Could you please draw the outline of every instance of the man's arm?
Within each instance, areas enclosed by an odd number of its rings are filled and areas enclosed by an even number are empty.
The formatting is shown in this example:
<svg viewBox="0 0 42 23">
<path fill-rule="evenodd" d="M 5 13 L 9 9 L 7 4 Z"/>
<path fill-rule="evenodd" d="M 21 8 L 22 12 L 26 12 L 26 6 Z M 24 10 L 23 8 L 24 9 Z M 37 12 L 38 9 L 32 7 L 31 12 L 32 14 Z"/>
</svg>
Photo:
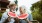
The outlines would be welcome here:
<svg viewBox="0 0 42 23">
<path fill-rule="evenodd" d="M 29 23 L 33 23 L 31 22 L 33 19 L 33 18 L 31 14 L 30 13 L 28 17 Z"/>
<path fill-rule="evenodd" d="M 32 15 L 30 13 L 29 15 L 29 21 L 32 21 L 33 19 Z"/>
</svg>

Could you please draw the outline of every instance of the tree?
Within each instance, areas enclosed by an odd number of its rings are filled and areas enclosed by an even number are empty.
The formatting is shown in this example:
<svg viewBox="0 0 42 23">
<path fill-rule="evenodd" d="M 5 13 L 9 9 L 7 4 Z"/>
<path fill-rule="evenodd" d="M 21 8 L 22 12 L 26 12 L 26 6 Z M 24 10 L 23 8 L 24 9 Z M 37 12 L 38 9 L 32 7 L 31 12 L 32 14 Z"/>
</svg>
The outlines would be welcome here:
<svg viewBox="0 0 42 23">
<path fill-rule="evenodd" d="M 42 23 L 42 0 L 40 1 L 39 1 L 31 5 L 33 6 L 31 8 L 32 12 L 33 18 L 37 20 L 41 23 Z"/>
</svg>

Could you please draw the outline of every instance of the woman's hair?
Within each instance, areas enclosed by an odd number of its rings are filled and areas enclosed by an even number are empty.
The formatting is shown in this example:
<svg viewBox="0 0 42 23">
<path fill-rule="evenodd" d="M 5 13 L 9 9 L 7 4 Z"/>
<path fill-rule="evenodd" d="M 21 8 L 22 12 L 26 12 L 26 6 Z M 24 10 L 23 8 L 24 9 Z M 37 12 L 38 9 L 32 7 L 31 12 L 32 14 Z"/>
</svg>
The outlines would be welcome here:
<svg viewBox="0 0 42 23">
<path fill-rule="evenodd" d="M 17 4 L 10 4 L 6 7 L 9 9 L 11 8 L 9 7 L 16 6 L 16 12 L 18 9 L 17 5 L 18 6 Z"/>
<path fill-rule="evenodd" d="M 17 4 L 9 4 L 7 7 L 9 8 L 13 6 L 17 6 Z"/>
</svg>

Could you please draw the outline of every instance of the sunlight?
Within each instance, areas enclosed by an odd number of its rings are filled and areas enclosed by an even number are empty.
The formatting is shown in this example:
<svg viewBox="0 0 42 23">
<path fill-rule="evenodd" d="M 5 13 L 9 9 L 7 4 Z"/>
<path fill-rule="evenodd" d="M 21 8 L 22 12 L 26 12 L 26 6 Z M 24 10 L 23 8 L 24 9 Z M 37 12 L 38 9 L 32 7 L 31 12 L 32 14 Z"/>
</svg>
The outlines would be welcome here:
<svg viewBox="0 0 42 23">
<path fill-rule="evenodd" d="M 22 5 L 26 6 L 27 11 L 31 13 L 30 8 L 31 7 L 33 3 L 40 1 L 41 0 L 18 0 L 18 7 L 22 6 Z M 16 0 L 10 0 L 8 1 L 14 2 Z"/>
<path fill-rule="evenodd" d="M 18 6 L 24 5 L 28 8 L 26 8 L 28 12 L 30 12 L 31 14 L 30 7 L 31 7 L 33 3 L 40 1 L 41 0 L 18 0 Z"/>
</svg>

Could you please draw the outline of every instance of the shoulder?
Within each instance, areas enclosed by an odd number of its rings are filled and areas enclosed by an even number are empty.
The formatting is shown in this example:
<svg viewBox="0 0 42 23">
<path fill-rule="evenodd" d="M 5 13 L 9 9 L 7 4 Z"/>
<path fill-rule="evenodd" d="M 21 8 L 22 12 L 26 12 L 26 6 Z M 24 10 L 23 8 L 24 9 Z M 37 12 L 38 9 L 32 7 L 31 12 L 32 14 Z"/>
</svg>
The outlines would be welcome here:
<svg viewBox="0 0 42 23">
<path fill-rule="evenodd" d="M 9 12 L 5 12 L 1 15 L 7 14 Z"/>
<path fill-rule="evenodd" d="M 7 13 L 9 12 L 4 12 L 2 15 L 2 17 L 8 17 Z"/>
</svg>

